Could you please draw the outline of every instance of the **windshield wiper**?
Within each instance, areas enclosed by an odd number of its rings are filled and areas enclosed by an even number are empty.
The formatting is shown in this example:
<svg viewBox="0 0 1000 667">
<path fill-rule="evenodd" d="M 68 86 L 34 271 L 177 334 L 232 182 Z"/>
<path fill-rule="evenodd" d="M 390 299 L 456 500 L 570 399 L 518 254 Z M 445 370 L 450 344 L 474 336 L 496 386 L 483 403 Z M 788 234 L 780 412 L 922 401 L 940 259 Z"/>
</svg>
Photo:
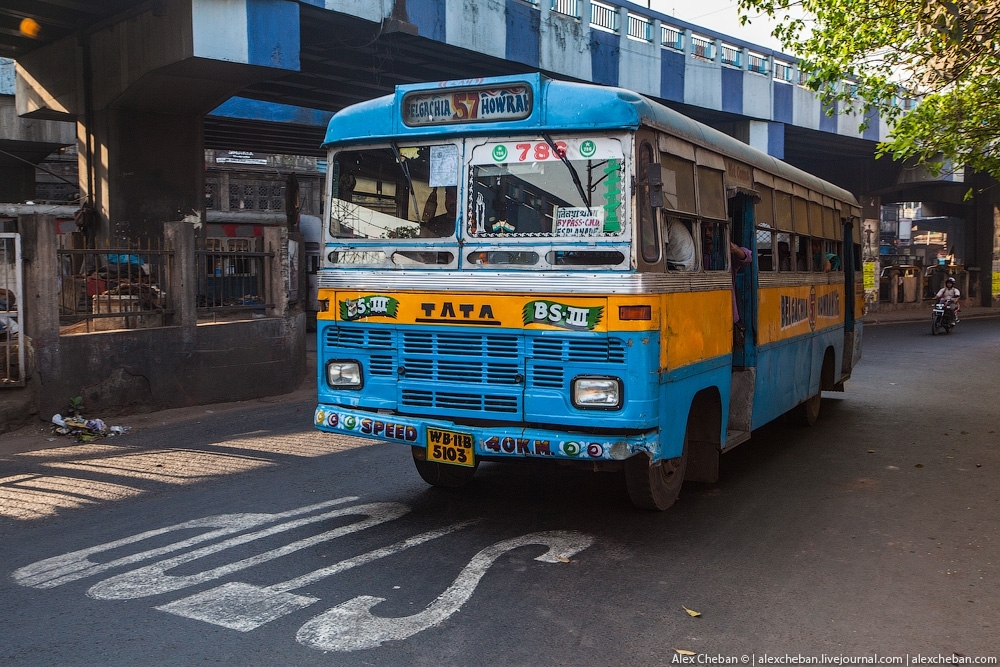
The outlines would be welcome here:
<svg viewBox="0 0 1000 667">
<path fill-rule="evenodd" d="M 416 218 L 419 221 L 420 217 L 419 205 L 415 193 L 412 180 L 409 171 L 408 166 L 402 157 L 399 148 L 395 141 L 391 141 L 390 144 L 397 162 L 400 166 L 406 178 L 414 209 Z"/>
<path fill-rule="evenodd" d="M 542 133 L 542 137 L 559 158 L 569 171 L 580 196 L 585 205 L 589 208 L 591 205 L 589 194 L 585 190 L 578 174 L 574 166 L 570 163 L 565 154 L 565 151 L 558 148 L 550 136 L 546 133 Z"/>
</svg>

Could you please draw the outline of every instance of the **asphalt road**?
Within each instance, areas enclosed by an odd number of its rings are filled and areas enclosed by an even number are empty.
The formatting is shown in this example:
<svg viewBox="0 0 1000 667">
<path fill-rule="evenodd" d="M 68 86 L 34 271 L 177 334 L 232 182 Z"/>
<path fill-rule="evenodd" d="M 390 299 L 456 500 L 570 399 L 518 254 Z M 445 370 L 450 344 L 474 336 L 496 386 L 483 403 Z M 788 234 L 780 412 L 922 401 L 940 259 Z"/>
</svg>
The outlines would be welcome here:
<svg viewBox="0 0 1000 667">
<path fill-rule="evenodd" d="M 990 657 L 1000 653 L 1000 435 L 996 382 L 1000 374 L 1000 319 L 966 320 L 949 336 L 932 337 L 923 322 L 868 327 L 863 360 L 844 394 L 826 394 L 817 426 L 807 429 L 771 424 L 723 458 L 722 479 L 715 485 L 686 485 L 678 504 L 663 514 L 632 509 L 621 477 L 548 463 L 483 464 L 472 487 L 456 492 L 429 488 L 417 477 L 405 447 L 323 435 L 311 429 L 312 402 L 257 404 L 139 430 L 104 442 L 0 457 L 0 665 L 665 665 L 733 658 L 736 664 L 763 664 L 765 656 Z"/>
</svg>

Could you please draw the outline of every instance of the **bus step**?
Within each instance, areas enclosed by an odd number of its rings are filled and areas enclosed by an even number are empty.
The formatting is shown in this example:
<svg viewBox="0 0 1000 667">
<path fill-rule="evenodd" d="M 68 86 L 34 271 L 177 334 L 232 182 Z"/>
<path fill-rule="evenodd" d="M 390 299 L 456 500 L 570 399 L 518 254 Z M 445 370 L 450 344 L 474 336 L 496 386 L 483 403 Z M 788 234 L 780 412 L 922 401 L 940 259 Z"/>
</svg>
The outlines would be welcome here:
<svg viewBox="0 0 1000 667">
<path fill-rule="evenodd" d="M 751 431 L 727 430 L 727 435 L 724 449 L 728 449 L 747 441 L 751 438 Z"/>
</svg>

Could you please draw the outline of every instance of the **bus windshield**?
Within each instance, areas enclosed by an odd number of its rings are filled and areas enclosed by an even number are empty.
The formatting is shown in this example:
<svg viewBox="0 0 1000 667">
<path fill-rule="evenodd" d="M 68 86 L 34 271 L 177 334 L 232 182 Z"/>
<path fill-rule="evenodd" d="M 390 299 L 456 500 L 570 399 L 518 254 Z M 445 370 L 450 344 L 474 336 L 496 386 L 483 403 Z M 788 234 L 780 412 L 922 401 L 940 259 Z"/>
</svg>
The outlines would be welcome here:
<svg viewBox="0 0 1000 667">
<path fill-rule="evenodd" d="M 477 239 L 504 237 L 559 237 L 596 239 L 621 236 L 624 231 L 622 212 L 622 150 L 619 141 L 610 139 L 555 141 L 546 136 L 542 139 L 485 143 L 474 147 L 470 166 L 469 235 Z"/>
<path fill-rule="evenodd" d="M 621 139 L 604 137 L 582 138 L 550 137 L 546 135 L 462 145 L 464 140 L 428 145 L 399 145 L 341 150 L 332 159 L 329 234 L 346 246 L 328 255 L 331 264 L 391 267 L 421 265 L 442 268 L 483 268 L 500 264 L 523 269 L 542 269 L 560 266 L 627 266 L 628 259 L 623 184 L 625 162 Z M 463 258 L 455 252 L 458 239 L 471 245 Z M 503 249 L 513 244 L 518 246 L 516 253 Z"/>
</svg>

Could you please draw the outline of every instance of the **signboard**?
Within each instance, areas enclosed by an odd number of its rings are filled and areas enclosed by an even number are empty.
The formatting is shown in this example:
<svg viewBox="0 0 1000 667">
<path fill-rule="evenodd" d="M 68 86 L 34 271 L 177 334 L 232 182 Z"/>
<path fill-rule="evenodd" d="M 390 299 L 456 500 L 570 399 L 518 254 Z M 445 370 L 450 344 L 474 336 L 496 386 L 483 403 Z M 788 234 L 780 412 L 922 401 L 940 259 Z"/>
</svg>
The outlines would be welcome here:
<svg viewBox="0 0 1000 667">
<path fill-rule="evenodd" d="M 865 261 L 863 264 L 863 283 L 865 291 L 874 291 L 877 287 L 875 278 L 876 264 L 874 261 Z"/>
<path fill-rule="evenodd" d="M 216 163 L 223 164 L 267 165 L 268 161 L 266 157 L 257 157 L 254 152 L 242 151 L 227 151 L 226 155 L 216 155 Z"/>
<path fill-rule="evenodd" d="M 601 235 L 604 230 L 604 209 L 599 207 L 588 208 L 584 207 L 557 207 L 555 217 L 555 234 L 562 236 L 594 236 Z"/>
<path fill-rule="evenodd" d="M 420 126 L 478 122 L 490 122 L 520 120 L 530 117 L 533 107 L 532 89 L 526 84 L 514 84 L 500 87 L 476 87 L 414 92 L 407 93 L 402 99 L 402 119 L 407 126 Z"/>
</svg>

